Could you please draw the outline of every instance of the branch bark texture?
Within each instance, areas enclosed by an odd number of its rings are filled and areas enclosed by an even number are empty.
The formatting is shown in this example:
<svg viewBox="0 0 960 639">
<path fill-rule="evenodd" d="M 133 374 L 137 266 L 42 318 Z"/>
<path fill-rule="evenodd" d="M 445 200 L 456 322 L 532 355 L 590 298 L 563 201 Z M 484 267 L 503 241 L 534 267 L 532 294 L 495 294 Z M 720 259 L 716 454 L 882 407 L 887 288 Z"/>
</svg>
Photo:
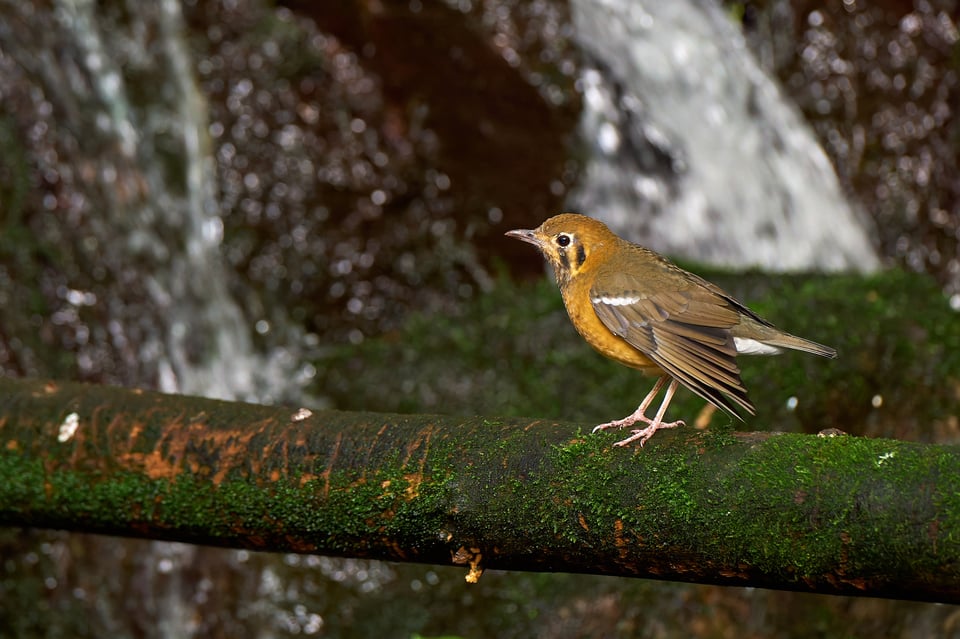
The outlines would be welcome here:
<svg viewBox="0 0 960 639">
<path fill-rule="evenodd" d="M 516 419 L 323 411 L 244 404 L 115 388 L 45 381 L 0 379 L 0 525 L 45 527 L 242 548 L 463 565 L 475 579 L 483 568 L 591 573 L 830 593 L 960 602 L 960 448 L 875 439 L 681 429 L 657 434 L 644 448 L 613 449 L 619 433 L 591 435 L 583 425 Z"/>
</svg>

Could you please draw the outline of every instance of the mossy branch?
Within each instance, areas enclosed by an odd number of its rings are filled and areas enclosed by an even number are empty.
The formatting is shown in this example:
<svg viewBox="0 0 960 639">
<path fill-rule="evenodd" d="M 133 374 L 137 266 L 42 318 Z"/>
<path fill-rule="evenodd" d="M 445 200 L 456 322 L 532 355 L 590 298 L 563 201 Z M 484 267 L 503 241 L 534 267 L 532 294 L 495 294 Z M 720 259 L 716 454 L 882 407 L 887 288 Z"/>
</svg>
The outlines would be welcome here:
<svg viewBox="0 0 960 639">
<path fill-rule="evenodd" d="M 612 449 L 619 434 L 589 435 L 577 424 L 439 416 L 307 411 L 58 382 L 0 379 L 0 525 L 47 527 L 236 547 L 470 566 L 474 578 L 482 568 L 578 572 L 960 603 L 960 448 L 841 436 L 744 434 L 684 428 L 657 434 L 644 448 Z"/>
</svg>

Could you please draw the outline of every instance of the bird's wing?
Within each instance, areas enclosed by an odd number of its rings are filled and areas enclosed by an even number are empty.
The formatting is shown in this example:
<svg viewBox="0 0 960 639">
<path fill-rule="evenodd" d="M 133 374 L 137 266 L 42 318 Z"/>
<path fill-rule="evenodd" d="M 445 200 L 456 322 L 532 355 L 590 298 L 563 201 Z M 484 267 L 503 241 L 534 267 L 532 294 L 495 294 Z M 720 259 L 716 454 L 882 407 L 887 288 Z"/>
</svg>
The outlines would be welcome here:
<svg viewBox="0 0 960 639">
<path fill-rule="evenodd" d="M 667 373 L 704 399 L 742 419 L 737 406 L 753 415 L 754 409 L 740 378 L 740 372 L 735 359 L 737 352 L 730 329 L 740 321 L 738 311 L 722 296 L 709 289 L 693 285 L 687 280 L 668 277 L 665 285 L 661 280 L 653 291 L 644 278 L 618 272 L 596 279 L 604 285 L 594 284 L 590 292 L 593 308 L 604 325 L 652 360 Z"/>
</svg>

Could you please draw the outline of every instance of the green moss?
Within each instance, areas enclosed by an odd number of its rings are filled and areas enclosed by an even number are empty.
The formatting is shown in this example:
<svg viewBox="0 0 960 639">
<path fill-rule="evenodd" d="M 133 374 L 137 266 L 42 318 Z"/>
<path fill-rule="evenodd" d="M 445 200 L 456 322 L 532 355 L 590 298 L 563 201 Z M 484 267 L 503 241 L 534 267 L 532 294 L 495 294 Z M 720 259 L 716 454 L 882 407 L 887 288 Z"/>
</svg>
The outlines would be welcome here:
<svg viewBox="0 0 960 639">
<path fill-rule="evenodd" d="M 153 477 L 116 466 L 89 448 L 97 434 L 45 453 L 41 462 L 7 446 L 0 455 L 0 482 L 15 497 L 0 510 L 0 522 L 144 535 L 210 544 L 245 544 L 258 549 L 281 549 L 446 563 L 459 548 L 478 548 L 487 567 L 623 572 L 678 577 L 695 570 L 698 577 L 723 581 L 730 572 L 742 571 L 754 585 L 795 586 L 842 583 L 848 574 L 864 580 L 881 574 L 880 583 L 917 582 L 929 575 L 939 583 L 954 580 L 960 523 L 960 457 L 954 449 L 895 441 L 848 437 L 820 438 L 795 434 L 743 436 L 724 429 L 704 433 L 688 428 L 662 432 L 643 447 L 613 448 L 620 433 L 592 434 L 570 423 L 377 415 L 328 412 L 319 416 L 325 426 L 309 435 L 310 453 L 294 464 L 278 455 L 265 455 L 253 473 L 240 464 L 235 471 L 211 478 L 209 468 L 224 467 L 208 448 L 223 434 L 192 438 L 188 469 L 170 477 Z M 60 390 L 61 397 L 36 400 L 39 415 L 76 392 L 83 414 L 123 391 L 81 387 Z M 248 418 L 267 419 L 268 408 L 211 403 L 192 407 L 227 423 L 233 411 L 245 410 Z M 29 446 L 34 429 L 23 423 L 12 439 Z M 224 446 L 230 460 L 244 451 Z M 154 405 L 148 396 L 131 411 Z M 262 453 L 262 440 L 247 444 Z"/>
<path fill-rule="evenodd" d="M 312 531 L 324 536 L 317 541 L 326 548 L 354 553 L 365 541 L 382 537 L 407 541 L 403 548 L 412 548 L 442 527 L 441 518 L 450 497 L 445 473 L 417 477 L 415 488 L 410 478 L 416 469 L 406 466 L 385 466 L 370 475 L 353 470 L 331 473 L 328 481 L 315 479 L 300 486 L 297 478 L 274 482 L 267 491 L 246 479 L 225 480 L 216 487 L 207 479 L 186 474 L 174 480 L 151 480 L 140 474 L 113 473 L 99 481 L 84 473 L 71 470 L 46 472 L 38 462 L 26 463 L 18 456 L 0 454 L 0 475 L 5 481 L 5 508 L 0 521 L 37 521 L 34 515 L 38 510 L 64 517 L 64 521 L 46 521 L 50 526 L 70 528 L 81 523 L 85 529 L 129 533 L 133 521 L 149 522 L 157 535 L 163 530 L 177 531 L 178 538 L 213 543 L 241 532 L 270 546 L 270 540 L 290 534 L 308 539 Z"/>
<path fill-rule="evenodd" d="M 845 536 L 856 532 L 865 518 L 890 529 L 879 538 L 900 539 L 911 537 L 899 528 L 905 520 L 900 505 L 902 487 L 913 483 L 916 476 L 929 476 L 930 457 L 913 445 L 888 440 L 889 450 L 878 454 L 876 440 L 847 437 L 813 439 L 789 434 L 768 439 L 729 467 L 733 471 L 718 482 L 715 493 L 722 495 L 715 513 L 697 527 L 717 533 L 717 557 L 734 564 L 742 561 L 772 573 L 788 566 L 790 574 L 782 576 L 794 579 L 839 572 L 859 573 L 865 567 L 881 571 L 903 564 L 902 557 L 892 556 L 893 547 L 856 545 L 860 554 L 850 554 Z M 928 561 L 931 569 L 939 563 L 937 558 L 910 555 L 913 562 Z M 695 512 L 708 515 L 712 512 L 700 504 Z M 939 486 L 938 494 L 953 490 L 952 486 Z M 732 509 L 739 509 L 735 517 L 721 516 Z M 899 547 L 898 552 L 910 554 L 915 549 Z M 725 525 L 725 521 L 736 522 L 735 529 Z M 956 459 L 950 455 L 950 466 L 956 466 Z M 934 463 L 947 463 L 937 455 Z M 917 508 L 927 508 L 930 504 L 916 504 Z M 831 513 L 826 521 L 823 513 Z"/>
</svg>

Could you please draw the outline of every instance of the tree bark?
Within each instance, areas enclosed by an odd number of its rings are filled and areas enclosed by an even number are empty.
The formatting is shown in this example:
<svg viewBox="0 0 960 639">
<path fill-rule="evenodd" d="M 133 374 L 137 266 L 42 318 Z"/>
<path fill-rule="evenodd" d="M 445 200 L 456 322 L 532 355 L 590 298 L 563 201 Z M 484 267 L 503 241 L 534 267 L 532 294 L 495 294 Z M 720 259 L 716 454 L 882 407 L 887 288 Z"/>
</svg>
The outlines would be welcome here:
<svg viewBox="0 0 960 639">
<path fill-rule="evenodd" d="M 323 411 L 252 405 L 132 390 L 47 381 L 0 379 L 0 525 L 45 527 L 242 548 L 463 565 L 474 580 L 484 568 L 592 573 L 842 594 L 960 603 L 960 448 L 890 440 L 682 429 L 658 433 L 644 448 L 613 448 L 621 433 L 591 435 L 583 425 L 532 420 Z"/>
</svg>

